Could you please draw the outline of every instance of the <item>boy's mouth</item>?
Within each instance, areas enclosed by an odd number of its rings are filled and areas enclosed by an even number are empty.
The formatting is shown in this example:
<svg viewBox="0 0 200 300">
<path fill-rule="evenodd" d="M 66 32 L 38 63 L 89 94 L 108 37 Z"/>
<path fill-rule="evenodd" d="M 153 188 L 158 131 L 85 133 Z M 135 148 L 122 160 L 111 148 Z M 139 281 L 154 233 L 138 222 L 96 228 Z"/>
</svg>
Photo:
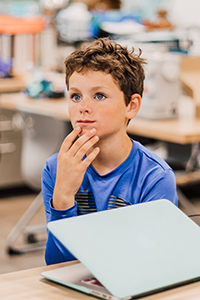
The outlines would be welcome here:
<svg viewBox="0 0 200 300">
<path fill-rule="evenodd" d="M 96 121 L 86 120 L 78 120 L 77 122 L 80 126 L 83 125 L 89 125 L 94 123 Z"/>
</svg>

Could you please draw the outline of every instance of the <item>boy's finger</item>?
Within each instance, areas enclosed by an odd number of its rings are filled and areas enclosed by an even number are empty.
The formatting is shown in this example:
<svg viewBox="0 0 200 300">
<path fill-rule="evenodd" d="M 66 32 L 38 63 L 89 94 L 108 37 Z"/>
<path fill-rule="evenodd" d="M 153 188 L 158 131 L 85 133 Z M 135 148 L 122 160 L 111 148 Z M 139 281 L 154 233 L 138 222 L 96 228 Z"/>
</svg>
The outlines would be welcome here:
<svg viewBox="0 0 200 300">
<path fill-rule="evenodd" d="M 80 127 L 76 127 L 75 129 L 66 136 L 61 146 L 60 151 L 61 152 L 66 152 L 70 149 L 73 144 L 74 141 L 81 132 L 82 129 Z"/>
<path fill-rule="evenodd" d="M 96 135 L 95 135 L 85 142 L 86 143 L 82 145 L 75 154 L 74 157 L 75 157 L 77 162 L 81 161 L 82 159 L 90 149 L 92 149 L 97 142 L 99 141 L 99 137 Z"/>
<path fill-rule="evenodd" d="M 100 148 L 98 147 L 96 147 L 82 162 L 82 166 L 84 170 L 86 170 L 88 166 L 89 166 L 99 153 L 100 152 Z"/>
<path fill-rule="evenodd" d="M 86 146 L 84 145 L 87 144 L 91 139 L 92 143 L 92 145 L 90 142 L 90 146 L 89 148 L 97 141 L 93 141 L 93 138 L 96 134 L 96 129 L 91 129 L 93 130 L 88 131 L 83 135 L 77 139 L 73 145 L 70 150 L 70 155 L 74 156 L 75 155 L 81 150 L 81 152 L 84 152 L 83 156 L 85 154 L 87 150 L 86 151 L 84 150 Z"/>
</svg>

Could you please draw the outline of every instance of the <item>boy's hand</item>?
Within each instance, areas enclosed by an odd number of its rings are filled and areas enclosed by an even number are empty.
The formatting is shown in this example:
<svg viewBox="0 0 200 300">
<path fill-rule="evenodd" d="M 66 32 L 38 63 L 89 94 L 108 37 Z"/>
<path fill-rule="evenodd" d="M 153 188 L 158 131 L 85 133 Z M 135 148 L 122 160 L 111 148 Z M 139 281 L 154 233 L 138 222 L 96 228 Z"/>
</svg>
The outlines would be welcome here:
<svg viewBox="0 0 200 300">
<path fill-rule="evenodd" d="M 82 182 L 85 172 L 87 168 L 92 162 L 99 153 L 99 147 L 92 149 L 95 144 L 99 139 L 96 133 L 95 129 L 88 131 L 80 137 L 74 142 L 76 138 L 81 132 L 82 129 L 79 127 L 73 130 L 65 139 L 60 149 L 58 156 L 57 170 L 56 181 L 53 196 L 53 208 L 63 210 L 70 208 L 74 205 L 74 199 L 75 195 L 79 188 Z M 82 160 L 83 156 L 90 150 L 93 150 L 89 154 L 84 160 Z"/>
</svg>

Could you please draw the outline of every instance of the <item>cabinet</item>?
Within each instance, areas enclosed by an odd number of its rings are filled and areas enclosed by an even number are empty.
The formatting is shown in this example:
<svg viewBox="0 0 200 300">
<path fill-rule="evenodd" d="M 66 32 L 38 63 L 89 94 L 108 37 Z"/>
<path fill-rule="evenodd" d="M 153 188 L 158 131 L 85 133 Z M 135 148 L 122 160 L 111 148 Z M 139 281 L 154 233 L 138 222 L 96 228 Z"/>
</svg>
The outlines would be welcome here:
<svg viewBox="0 0 200 300">
<path fill-rule="evenodd" d="M 8 109 L 0 108 L 0 187 L 6 187 L 18 185 L 22 184 L 23 182 L 21 174 L 21 159 L 22 137 L 22 124 L 20 116 L 16 111 Z"/>
</svg>

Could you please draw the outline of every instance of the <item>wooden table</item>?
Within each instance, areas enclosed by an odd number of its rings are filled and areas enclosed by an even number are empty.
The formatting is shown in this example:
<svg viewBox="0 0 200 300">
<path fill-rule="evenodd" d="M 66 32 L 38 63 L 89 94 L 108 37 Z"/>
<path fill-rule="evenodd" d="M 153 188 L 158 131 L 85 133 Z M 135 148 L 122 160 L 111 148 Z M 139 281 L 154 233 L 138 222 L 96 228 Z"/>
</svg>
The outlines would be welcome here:
<svg viewBox="0 0 200 300">
<path fill-rule="evenodd" d="M 160 140 L 170 142 L 181 144 L 189 144 L 197 142 L 200 142 L 200 119 L 195 119 L 187 118 L 171 120 L 148 120 L 135 117 L 130 123 L 127 130 L 129 132 L 136 135 L 146 137 Z"/>
<path fill-rule="evenodd" d="M 49 281 L 43 278 L 40 274 L 41 272 L 59 267 L 61 267 L 71 263 L 63 263 L 63 264 L 47 266 L 26 270 L 10 273 L 0 275 L 0 299 L 9 300 L 25 300 L 29 299 L 38 300 L 58 300 L 56 299 L 63 300 L 80 300 L 80 299 L 84 300 L 97 299 L 97 298 L 90 296 Z M 190 284 L 186 285 L 159 293 L 144 297 L 139 299 L 146 300 L 190 300 L 199 299 L 200 295 L 200 282 Z"/>
<path fill-rule="evenodd" d="M 0 94 L 0 107 L 5 109 L 16 110 L 24 110 L 42 115 L 47 115 L 52 116 L 59 119 L 69 121 L 69 116 L 68 111 L 67 100 L 66 98 L 54 99 L 36 99 L 28 98 L 25 94 L 21 92 L 22 93 L 8 93 Z"/>
</svg>

